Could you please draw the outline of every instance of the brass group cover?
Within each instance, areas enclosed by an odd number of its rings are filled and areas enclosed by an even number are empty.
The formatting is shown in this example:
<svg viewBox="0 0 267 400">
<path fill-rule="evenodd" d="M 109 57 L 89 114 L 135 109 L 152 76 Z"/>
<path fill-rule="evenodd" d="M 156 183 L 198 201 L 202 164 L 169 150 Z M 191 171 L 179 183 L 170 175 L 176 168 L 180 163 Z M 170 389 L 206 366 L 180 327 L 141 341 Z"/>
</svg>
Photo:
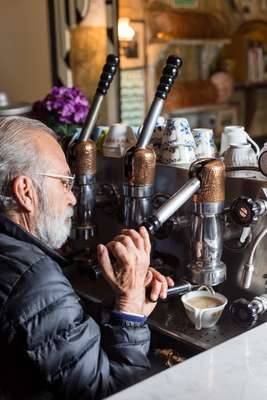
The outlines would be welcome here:
<svg viewBox="0 0 267 400">
<path fill-rule="evenodd" d="M 74 150 L 75 160 L 75 171 L 76 175 L 95 175 L 96 173 L 96 143 L 92 140 L 88 139 L 90 140 L 84 141 L 82 141 L 77 144 L 76 145 Z"/>
<path fill-rule="evenodd" d="M 133 154 L 131 162 L 131 170 L 132 170 L 131 174 L 130 183 L 136 185 L 150 185 L 154 184 L 155 177 L 156 159 L 156 155 L 154 150 L 149 148 L 141 149 L 136 149 Z"/>
<path fill-rule="evenodd" d="M 203 170 L 201 174 L 201 188 L 195 199 L 198 202 L 207 203 L 220 202 L 224 202 L 225 198 L 225 167 L 224 163 L 220 160 L 212 160 L 203 166 Z"/>
</svg>

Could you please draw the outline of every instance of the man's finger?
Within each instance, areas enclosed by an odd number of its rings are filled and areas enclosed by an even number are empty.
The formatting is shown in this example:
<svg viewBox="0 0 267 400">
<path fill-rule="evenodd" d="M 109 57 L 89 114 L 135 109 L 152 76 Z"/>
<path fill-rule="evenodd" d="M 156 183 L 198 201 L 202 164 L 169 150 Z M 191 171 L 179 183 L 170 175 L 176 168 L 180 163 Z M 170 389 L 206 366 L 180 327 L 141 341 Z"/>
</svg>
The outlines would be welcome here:
<svg viewBox="0 0 267 400">
<path fill-rule="evenodd" d="M 104 276 L 107 280 L 108 282 L 113 283 L 115 282 L 115 277 L 114 272 L 109 256 L 106 246 L 99 244 L 97 247 L 97 254 L 98 262 L 102 270 Z"/>
<path fill-rule="evenodd" d="M 122 265 L 126 266 L 129 265 L 129 253 L 126 248 L 122 243 L 116 241 L 112 241 L 107 244 L 107 248 L 111 251 L 113 255 L 119 264 Z"/>
<path fill-rule="evenodd" d="M 149 300 L 153 302 L 157 302 L 160 295 L 162 284 L 162 283 L 157 280 L 153 280 L 152 283 L 151 287 L 150 296 Z"/>
<path fill-rule="evenodd" d="M 132 229 L 124 229 L 123 228 L 122 233 L 130 237 L 134 244 L 135 244 L 136 248 L 141 250 L 145 249 L 144 245 L 144 241 L 143 236 L 139 234 L 136 230 Z"/>
<path fill-rule="evenodd" d="M 123 244 L 126 248 L 133 252 L 136 250 L 136 247 L 134 242 L 131 237 L 127 235 L 121 234 L 122 235 L 118 235 L 111 241 L 114 242 L 119 242 Z"/>
<path fill-rule="evenodd" d="M 162 278 L 165 278 L 161 281 L 162 287 L 161 285 L 160 298 L 162 299 L 166 299 L 167 295 L 167 291 L 168 287 L 167 281 L 165 277 Z"/>
<path fill-rule="evenodd" d="M 153 278 L 153 274 L 151 270 L 150 271 L 150 267 L 149 270 L 147 272 L 145 280 L 145 287 L 146 287 L 152 282 Z"/>
<path fill-rule="evenodd" d="M 168 276 L 166 278 L 168 286 L 169 287 L 174 287 L 175 284 L 172 278 Z"/>
<path fill-rule="evenodd" d="M 151 244 L 149 235 L 147 229 L 143 226 L 142 225 L 139 229 L 139 232 L 142 237 L 143 237 L 144 243 L 144 248 L 147 254 L 150 254 L 151 250 Z"/>
</svg>

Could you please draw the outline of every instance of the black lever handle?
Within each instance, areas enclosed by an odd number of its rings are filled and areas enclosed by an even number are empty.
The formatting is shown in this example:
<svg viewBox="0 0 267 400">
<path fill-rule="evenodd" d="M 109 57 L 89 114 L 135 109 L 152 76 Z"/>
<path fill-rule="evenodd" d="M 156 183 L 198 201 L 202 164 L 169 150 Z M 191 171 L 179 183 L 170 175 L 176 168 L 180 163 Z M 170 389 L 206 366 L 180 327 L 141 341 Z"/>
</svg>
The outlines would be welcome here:
<svg viewBox="0 0 267 400">
<path fill-rule="evenodd" d="M 119 63 L 119 57 L 116 56 L 112 54 L 109 54 L 106 59 L 106 63 L 103 68 L 103 71 L 100 77 L 99 83 L 98 84 L 97 93 L 104 95 L 106 94 L 109 87 L 117 70 Z"/>
<path fill-rule="evenodd" d="M 182 59 L 176 56 L 172 55 L 168 57 L 166 64 L 162 72 L 162 75 L 160 79 L 160 82 L 157 88 L 156 95 L 158 97 L 159 97 L 164 100 L 166 99 L 169 92 L 173 84 L 176 77 L 177 77 L 178 73 L 182 66 Z"/>
<path fill-rule="evenodd" d="M 172 55 L 167 58 L 165 67 L 163 69 L 159 84 L 156 91 L 155 96 L 152 103 L 140 134 L 137 143 L 135 147 L 137 149 L 146 148 L 153 134 L 157 119 L 160 114 L 163 107 L 164 103 L 178 73 L 182 66 L 182 59 L 176 56 Z M 127 168 L 130 169 L 130 167 Z"/>
<path fill-rule="evenodd" d="M 119 65 L 119 57 L 112 54 L 109 54 L 106 59 L 106 62 L 103 68 L 93 101 L 80 135 L 79 141 L 87 141 L 90 137 L 93 131 L 99 112 L 101 104 L 103 100 L 104 96 L 107 92 Z"/>
</svg>

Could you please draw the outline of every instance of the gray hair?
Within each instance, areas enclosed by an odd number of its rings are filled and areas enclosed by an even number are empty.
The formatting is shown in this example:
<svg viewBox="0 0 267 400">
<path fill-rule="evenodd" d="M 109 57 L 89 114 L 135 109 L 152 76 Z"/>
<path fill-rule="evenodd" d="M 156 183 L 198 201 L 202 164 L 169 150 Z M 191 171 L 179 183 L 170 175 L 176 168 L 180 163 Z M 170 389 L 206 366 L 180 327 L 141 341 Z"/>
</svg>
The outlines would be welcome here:
<svg viewBox="0 0 267 400">
<path fill-rule="evenodd" d="M 17 203 L 12 197 L 11 187 L 13 179 L 20 175 L 27 175 L 31 177 L 36 188 L 40 190 L 42 185 L 42 181 L 39 176 L 37 181 L 34 177 L 34 172 L 35 172 L 44 168 L 43 162 L 38 151 L 37 146 L 33 138 L 34 133 L 41 130 L 56 138 L 55 134 L 53 131 L 40 121 L 24 117 L 16 116 L 0 118 L 0 210 L 7 212 L 17 209 Z"/>
</svg>

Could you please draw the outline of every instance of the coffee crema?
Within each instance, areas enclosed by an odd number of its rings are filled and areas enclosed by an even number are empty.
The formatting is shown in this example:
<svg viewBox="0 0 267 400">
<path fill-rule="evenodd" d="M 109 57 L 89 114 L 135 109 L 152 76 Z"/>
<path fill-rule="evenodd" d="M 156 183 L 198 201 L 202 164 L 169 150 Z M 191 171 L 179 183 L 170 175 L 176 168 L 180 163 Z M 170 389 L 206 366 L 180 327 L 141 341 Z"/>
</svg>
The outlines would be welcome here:
<svg viewBox="0 0 267 400">
<path fill-rule="evenodd" d="M 203 309 L 217 307 L 223 304 L 221 300 L 217 299 L 216 297 L 202 296 L 197 296 L 190 299 L 186 300 L 187 303 L 193 307 L 200 309 Z"/>
</svg>

